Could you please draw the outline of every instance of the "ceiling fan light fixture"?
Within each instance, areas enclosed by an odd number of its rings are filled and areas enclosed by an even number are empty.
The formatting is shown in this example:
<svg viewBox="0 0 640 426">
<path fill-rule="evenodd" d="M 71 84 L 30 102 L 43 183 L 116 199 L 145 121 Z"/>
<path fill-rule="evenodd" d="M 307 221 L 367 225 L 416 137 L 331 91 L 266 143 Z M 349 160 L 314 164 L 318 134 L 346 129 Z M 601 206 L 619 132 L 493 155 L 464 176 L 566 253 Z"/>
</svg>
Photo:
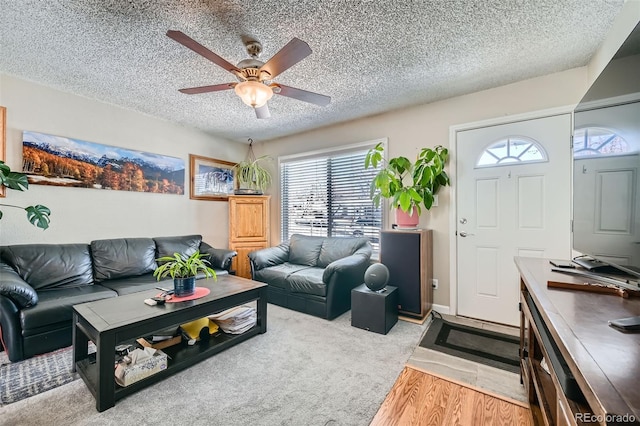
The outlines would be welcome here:
<svg viewBox="0 0 640 426">
<path fill-rule="evenodd" d="M 245 104 L 254 108 L 258 108 L 264 106 L 267 102 L 273 96 L 273 92 L 272 88 L 258 81 L 245 81 L 237 84 L 234 89 L 236 93 L 242 100 Z"/>
</svg>

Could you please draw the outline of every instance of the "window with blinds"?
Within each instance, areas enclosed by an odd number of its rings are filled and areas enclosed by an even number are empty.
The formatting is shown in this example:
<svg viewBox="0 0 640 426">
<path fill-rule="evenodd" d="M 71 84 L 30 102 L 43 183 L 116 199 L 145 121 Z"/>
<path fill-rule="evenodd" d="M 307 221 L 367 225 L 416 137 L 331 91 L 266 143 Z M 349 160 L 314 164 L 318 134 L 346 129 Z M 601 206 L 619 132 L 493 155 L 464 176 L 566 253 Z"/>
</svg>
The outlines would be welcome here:
<svg viewBox="0 0 640 426">
<path fill-rule="evenodd" d="M 289 240 L 290 236 L 295 233 L 309 235 L 339 237 L 363 236 L 369 238 L 376 252 L 378 251 L 380 234 L 382 227 L 382 208 L 374 206 L 370 198 L 370 183 L 378 170 L 370 168 L 365 169 L 363 164 L 368 147 L 346 152 L 345 151 L 281 160 L 280 166 L 281 180 L 281 219 L 282 241 Z"/>
</svg>

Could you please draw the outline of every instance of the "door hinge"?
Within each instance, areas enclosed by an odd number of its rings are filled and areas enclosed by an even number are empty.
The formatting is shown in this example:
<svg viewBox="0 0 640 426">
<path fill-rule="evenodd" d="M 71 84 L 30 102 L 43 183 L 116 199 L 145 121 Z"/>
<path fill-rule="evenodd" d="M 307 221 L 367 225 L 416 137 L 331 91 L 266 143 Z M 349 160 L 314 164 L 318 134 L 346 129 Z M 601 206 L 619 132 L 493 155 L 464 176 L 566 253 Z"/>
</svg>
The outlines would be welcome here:
<svg viewBox="0 0 640 426">
<path fill-rule="evenodd" d="M 570 137 L 570 148 L 573 149 L 574 145 L 574 137 L 572 134 Z"/>
<path fill-rule="evenodd" d="M 521 312 L 522 312 L 522 304 L 520 301 L 518 304 L 518 311 Z"/>
</svg>

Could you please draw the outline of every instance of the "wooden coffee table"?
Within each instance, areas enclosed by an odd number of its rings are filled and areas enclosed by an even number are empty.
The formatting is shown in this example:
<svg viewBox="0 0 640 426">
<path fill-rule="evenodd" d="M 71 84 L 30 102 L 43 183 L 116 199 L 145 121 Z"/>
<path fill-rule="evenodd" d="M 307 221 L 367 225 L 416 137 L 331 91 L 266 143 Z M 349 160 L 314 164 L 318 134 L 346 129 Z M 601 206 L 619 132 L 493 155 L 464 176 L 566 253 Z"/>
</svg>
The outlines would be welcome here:
<svg viewBox="0 0 640 426">
<path fill-rule="evenodd" d="M 157 294 L 158 290 L 152 290 L 73 306 L 73 324 L 74 367 L 96 399 L 96 410 L 103 411 L 114 406 L 116 401 L 243 341 L 267 331 L 267 284 L 229 275 L 224 275 L 215 280 L 197 280 L 196 286 L 209 288 L 211 293 L 199 299 L 155 306 L 144 305 L 144 300 Z M 191 346 L 182 343 L 162 350 L 169 356 L 167 369 L 125 387 L 117 385 L 114 378 L 115 348 L 118 344 L 133 342 L 137 338 L 151 334 L 156 331 L 198 319 L 251 301 L 257 301 L 257 325 L 239 336 L 222 333 Z M 88 343 L 90 339 L 97 347 L 96 354 L 88 355 Z"/>
</svg>

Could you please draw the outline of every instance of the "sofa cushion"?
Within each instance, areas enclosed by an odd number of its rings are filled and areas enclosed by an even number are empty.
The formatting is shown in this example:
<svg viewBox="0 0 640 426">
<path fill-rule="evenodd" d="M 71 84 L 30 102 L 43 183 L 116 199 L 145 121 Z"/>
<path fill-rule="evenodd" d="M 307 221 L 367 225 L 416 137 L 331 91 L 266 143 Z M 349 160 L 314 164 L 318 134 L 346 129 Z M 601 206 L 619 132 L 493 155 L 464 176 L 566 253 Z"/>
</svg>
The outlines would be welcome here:
<svg viewBox="0 0 640 426">
<path fill-rule="evenodd" d="M 20 319 L 23 332 L 23 336 L 27 336 L 37 334 L 44 330 L 49 329 L 60 323 L 71 323 L 72 319 L 72 306 L 77 304 L 89 302 L 118 296 L 115 292 L 99 285 L 93 285 L 71 288 L 59 288 L 42 291 L 38 293 L 39 301 L 37 305 L 20 310 Z"/>
<path fill-rule="evenodd" d="M 324 240 L 319 254 L 317 266 L 324 268 L 334 261 L 353 255 L 360 247 L 367 244 L 368 239 L 364 238 L 347 238 L 333 237 L 331 238 L 325 238 Z"/>
<path fill-rule="evenodd" d="M 93 284 L 94 279 L 92 271 L 92 263 L 88 244 L 29 244 L 27 245 L 19 245 L 5 246 L 0 249 L 0 255 L 3 261 L 14 269 L 22 279 L 37 291 L 52 288 L 60 288 L 81 286 Z"/>
<path fill-rule="evenodd" d="M 120 296 L 137 292 L 154 289 L 158 287 L 169 289 L 173 289 L 173 282 L 170 276 L 158 282 L 152 273 L 142 275 L 126 277 L 127 278 L 117 278 L 100 282 L 100 285 L 116 292 Z"/>
<path fill-rule="evenodd" d="M 173 257 L 175 252 L 189 256 L 199 249 L 202 239 L 202 235 L 188 235 L 186 236 L 158 237 L 154 237 L 153 239 L 156 245 L 156 258 L 168 256 Z"/>
<path fill-rule="evenodd" d="M 290 239 L 289 244 L 289 263 L 311 266 L 316 266 L 322 245 L 322 244 L 326 237 L 307 236 L 298 234 L 293 234 Z"/>
<path fill-rule="evenodd" d="M 91 253 L 93 258 L 95 279 L 98 283 L 105 280 L 142 275 L 152 272 L 156 269 L 157 265 L 155 261 L 156 251 L 156 247 L 152 238 L 122 238 L 120 239 L 112 239 L 96 240 L 91 242 Z"/>
<path fill-rule="evenodd" d="M 324 297 L 326 296 L 326 285 L 322 280 L 324 269 L 317 267 L 313 267 L 307 269 L 295 272 L 290 275 L 287 280 L 289 286 L 289 290 L 294 293 L 298 293 L 311 294 Z"/>
<path fill-rule="evenodd" d="M 293 273 L 311 268 L 312 267 L 301 265 L 296 265 L 286 262 L 285 263 L 255 271 L 254 279 L 258 281 L 265 282 L 272 286 L 278 287 L 284 289 L 288 289 L 287 278 Z"/>
</svg>

